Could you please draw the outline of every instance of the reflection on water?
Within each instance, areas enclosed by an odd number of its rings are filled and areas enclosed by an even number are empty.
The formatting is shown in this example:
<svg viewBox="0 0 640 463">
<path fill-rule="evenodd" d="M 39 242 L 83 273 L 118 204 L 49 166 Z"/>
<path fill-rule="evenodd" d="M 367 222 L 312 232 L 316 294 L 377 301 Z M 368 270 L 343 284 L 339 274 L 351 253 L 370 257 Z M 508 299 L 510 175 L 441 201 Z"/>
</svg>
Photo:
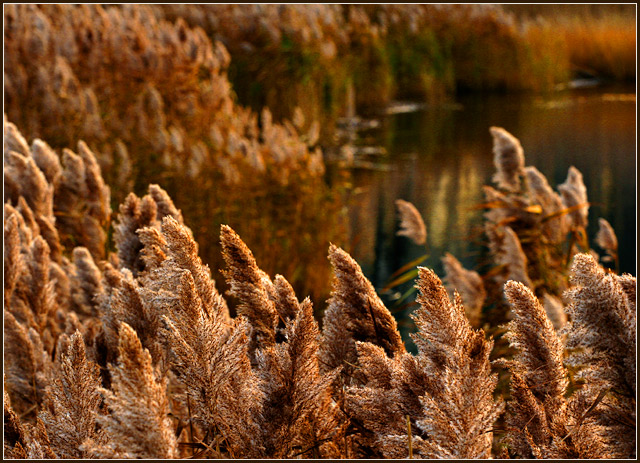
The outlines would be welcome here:
<svg viewBox="0 0 640 463">
<path fill-rule="evenodd" d="M 478 96 L 461 99 L 450 107 L 426 109 L 417 112 L 384 116 L 380 129 L 364 135 L 362 142 L 380 144 L 389 153 L 371 160 L 388 165 L 388 170 L 359 170 L 355 172 L 355 183 L 359 189 L 358 201 L 351 211 L 353 227 L 353 254 L 377 288 L 383 287 L 392 273 L 403 265 L 425 253 L 424 247 L 416 246 L 406 238 L 394 236 L 398 226 L 393 200 L 400 198 L 413 202 L 423 216 L 427 227 L 429 256 L 425 264 L 443 276 L 440 258 L 450 251 L 468 268 L 476 267 L 481 249 L 478 228 L 483 212 L 473 207 L 483 200 L 481 186 L 489 183 L 494 170 L 490 126 L 501 126 L 519 138 L 525 151 L 526 165 L 533 165 L 546 175 L 553 187 L 565 181 L 569 166 L 574 165 L 583 173 L 589 199 L 593 204 L 589 211 L 591 243 L 597 230 L 597 217 L 604 217 L 612 224 L 619 238 L 621 271 L 636 274 L 636 237 L 635 96 L 626 89 L 622 92 L 591 89 L 555 94 L 552 98 L 501 96 Z"/>
</svg>

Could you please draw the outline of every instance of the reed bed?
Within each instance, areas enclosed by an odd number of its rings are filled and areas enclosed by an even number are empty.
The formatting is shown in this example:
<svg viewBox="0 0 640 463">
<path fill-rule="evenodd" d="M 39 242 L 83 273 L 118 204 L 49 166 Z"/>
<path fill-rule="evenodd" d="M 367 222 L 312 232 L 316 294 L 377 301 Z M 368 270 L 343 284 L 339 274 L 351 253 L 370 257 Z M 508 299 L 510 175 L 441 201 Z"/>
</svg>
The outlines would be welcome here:
<svg viewBox="0 0 640 463">
<path fill-rule="evenodd" d="M 530 31 L 532 38 L 538 35 L 545 28 L 551 28 L 558 38 L 564 42 L 570 64 L 574 70 L 589 75 L 613 81 L 636 82 L 636 7 L 630 4 L 604 5 L 583 4 L 579 5 L 509 5 L 505 7 L 523 19 L 525 23 L 539 24 Z"/>
<path fill-rule="evenodd" d="M 319 298 L 330 271 L 322 250 L 331 241 L 341 244 L 347 239 L 342 204 L 343 181 L 337 177 L 331 186 L 326 183 L 324 159 L 319 144 L 319 124 L 299 110 L 296 118 L 276 123 L 267 107 L 254 112 L 236 104 L 227 73 L 231 56 L 220 42 L 211 42 L 202 29 L 189 27 L 184 21 L 169 22 L 156 19 L 152 9 L 142 6 L 10 5 L 5 10 L 5 110 L 10 120 L 19 126 L 29 139 L 43 139 L 56 150 L 74 146 L 82 139 L 97 155 L 97 161 L 111 190 L 111 206 L 115 208 L 131 190 L 141 195 L 150 183 L 161 183 L 180 205 L 200 242 L 223 223 L 232 224 L 257 251 L 267 271 L 292 274 L 292 283 L 299 290 Z M 80 203 L 71 210 L 54 208 L 56 220 L 73 222 L 82 209 Z M 214 245 L 206 248 L 204 259 L 216 268 L 222 265 L 219 248 Z M 62 164 L 79 162 L 75 158 L 63 157 Z M 315 261 L 313 272 L 305 264 Z M 102 226 L 108 217 L 99 217 Z"/>
<path fill-rule="evenodd" d="M 167 5 L 156 8 L 157 15 L 175 20 L 181 18 L 204 29 L 209 36 L 224 43 L 233 57 L 230 74 L 239 99 L 255 108 L 269 106 L 278 118 L 291 118 L 296 105 L 327 125 L 348 110 L 348 92 L 355 87 L 355 105 L 362 110 L 377 109 L 395 99 L 415 98 L 435 103 L 458 90 L 547 90 L 569 78 L 569 64 L 564 45 L 549 27 L 538 27 L 534 37 L 514 15 L 497 5 L 217 5 Z"/>
<path fill-rule="evenodd" d="M 572 167 L 563 183 L 552 188 L 542 172 L 526 164 L 525 147 L 502 127 L 491 127 L 496 172 L 483 204 L 488 260 L 481 268 L 467 271 L 453 255 L 444 256 L 445 283 L 429 268 L 415 268 L 418 309 L 413 312 L 415 355 L 408 351 L 395 320 L 358 264 L 340 244 L 344 229 L 341 183 L 328 185 L 319 140 L 320 126 L 304 107 L 282 117 L 266 108 L 256 112 L 236 104 L 227 71 L 237 51 L 207 37 L 214 31 L 250 55 L 252 43 L 242 44 L 249 31 L 217 20 L 214 11 L 258 28 L 266 47 L 284 38 L 275 21 L 287 26 L 287 61 L 326 41 L 317 51 L 329 63 L 344 47 L 359 46 L 350 82 L 357 87 L 368 68 L 391 62 L 362 89 L 390 99 L 390 76 L 423 75 L 422 92 L 440 92 L 452 68 L 399 70 L 414 60 L 410 54 L 397 56 L 407 42 L 420 37 L 423 52 L 464 54 L 471 36 L 442 50 L 438 41 L 458 19 L 475 24 L 501 51 L 494 59 L 519 61 L 519 32 L 501 8 L 416 6 L 405 11 L 394 6 L 352 7 L 186 7 L 10 5 L 5 10 L 4 206 L 4 457 L 17 459 L 196 458 L 636 458 L 636 277 L 617 274 L 618 243 L 611 225 L 601 219 L 596 242 L 603 252 L 601 259 L 588 243 L 589 201 L 580 171 Z M 400 235 L 424 244 L 428 232 L 416 207 L 399 199 Z M 469 77 L 468 86 L 510 88 L 521 84 L 507 69 Z M 164 21 L 176 13 L 188 20 Z M 319 308 L 329 292 L 326 311 Z M 475 67 L 470 55 L 464 66 Z"/>
<path fill-rule="evenodd" d="M 333 292 L 321 324 L 314 318 L 312 300 L 300 300 L 288 280 L 262 271 L 251 250 L 230 226 L 221 226 L 220 239 L 229 291 L 221 293 L 181 212 L 163 189 L 153 183 L 143 198 L 130 193 L 115 215 L 114 253 L 78 245 L 90 232 L 98 235 L 88 243 L 103 241 L 106 229 L 79 229 L 51 219 L 55 205 L 88 201 L 80 187 L 72 192 L 63 185 L 71 179 L 89 179 L 94 192 L 108 192 L 93 152 L 84 145 L 66 175 L 47 175 L 70 151 L 57 152 L 40 141 L 28 145 L 16 127 L 5 120 L 5 182 L 16 187 L 6 199 L 4 230 L 4 457 L 9 458 L 483 458 L 495 457 L 552 458 L 635 458 L 636 278 L 603 268 L 582 246 L 586 194 L 578 171 L 572 170 L 559 195 L 550 189 L 540 173 L 524 165 L 523 150 L 516 138 L 499 128 L 492 128 L 500 190 L 489 189 L 487 227 L 497 270 L 481 276 L 465 270 L 449 255 L 447 284 L 465 289 L 450 296 L 440 279 L 429 269 L 419 267 L 417 309 L 412 315 L 418 329 L 413 338 L 419 353 L 407 353 L 394 319 L 354 259 L 336 245 L 329 248 L 329 260 L 333 269 Z M 511 320 L 505 328 L 512 352 L 495 358 L 494 338 L 470 323 L 463 300 L 469 301 L 475 318 L 485 297 L 484 284 L 503 286 Z M 565 300 L 559 307 L 569 320 L 559 331 L 536 293 L 553 294 L 538 276 L 543 268 L 560 280 Z M 553 260 L 553 236 L 570 242 L 571 265 Z M 610 228 L 603 224 L 597 241 L 609 251 L 616 250 Z M 508 393 L 500 388 L 501 368 L 510 372 Z M 106 211 L 88 208 L 89 217 L 100 217 Z M 535 243 L 524 237 L 539 232 Z M 417 212 L 400 203 L 414 218 Z M 80 177 L 92 165 L 91 176 Z"/>
</svg>

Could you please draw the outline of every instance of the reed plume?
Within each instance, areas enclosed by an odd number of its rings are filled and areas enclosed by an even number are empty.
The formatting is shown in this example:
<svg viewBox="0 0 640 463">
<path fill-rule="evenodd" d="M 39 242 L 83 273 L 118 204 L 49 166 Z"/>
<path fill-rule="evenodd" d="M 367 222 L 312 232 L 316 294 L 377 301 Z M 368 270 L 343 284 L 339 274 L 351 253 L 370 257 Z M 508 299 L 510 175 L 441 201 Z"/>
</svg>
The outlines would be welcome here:
<svg viewBox="0 0 640 463">
<path fill-rule="evenodd" d="M 545 293 L 543 297 L 543 305 L 548 318 L 553 325 L 556 330 L 560 330 L 567 322 L 567 315 L 562 300 L 552 295 Z"/>
<path fill-rule="evenodd" d="M 399 199 L 395 201 L 401 221 L 400 225 L 401 229 L 396 234 L 399 236 L 405 236 L 409 238 L 418 245 L 422 245 L 426 243 L 427 233 L 425 224 L 421 215 L 412 203 Z"/>
<path fill-rule="evenodd" d="M 528 260 L 517 234 L 509 226 L 495 227 L 487 222 L 485 229 L 490 240 L 490 247 L 496 264 L 503 267 L 503 272 L 504 276 L 502 281 L 513 280 L 521 282 L 527 286 L 532 288 L 533 284 L 528 274 L 527 267 Z"/>
<path fill-rule="evenodd" d="M 265 400 L 261 425 L 267 455 L 284 458 L 301 455 L 315 457 L 336 457 L 340 455 L 340 447 L 341 413 L 332 398 L 332 384 L 340 371 L 336 370 L 321 375 L 318 360 L 318 351 L 320 344 L 320 331 L 314 318 L 311 302 L 307 299 L 300 304 L 295 320 L 287 320 L 283 342 L 262 348 L 256 353 L 258 374 L 262 378 Z"/>
<path fill-rule="evenodd" d="M 604 262 L 616 262 L 617 266 L 618 258 L 618 241 L 612 226 L 604 218 L 599 218 L 599 228 L 595 240 L 598 245 L 608 254 L 600 260 Z"/>
<path fill-rule="evenodd" d="M 318 360 L 318 351 L 320 347 L 320 331 L 313 317 L 312 303 L 307 299 L 299 304 L 291 286 L 284 277 L 278 275 L 274 283 L 258 266 L 249 248 L 229 226 L 222 226 L 221 239 L 224 255 L 229 267 L 225 274 L 231 289 L 229 293 L 239 298 L 238 313 L 247 317 L 256 333 L 250 352 L 264 392 L 264 404 L 260 423 L 266 455 L 283 458 L 299 455 L 320 456 L 336 456 L 340 454 L 337 445 L 339 426 L 339 411 L 332 399 L 332 384 L 339 371 L 335 370 L 321 375 Z"/>
<path fill-rule="evenodd" d="M 278 321 L 279 315 L 274 302 L 269 296 L 269 292 L 273 293 L 273 285 L 270 279 L 258 266 L 250 250 L 235 232 L 229 226 L 222 226 L 221 231 L 221 239 L 223 254 L 229 268 L 224 274 L 231 288 L 229 294 L 239 298 L 238 313 L 247 317 L 254 329 L 254 345 L 272 346 L 275 342 L 275 332 Z"/>
<path fill-rule="evenodd" d="M 569 169 L 567 178 L 563 184 L 558 185 L 558 190 L 560 191 L 565 208 L 571 208 L 572 210 L 568 215 L 570 225 L 572 229 L 586 228 L 588 224 L 588 212 L 589 206 L 586 188 L 583 182 L 583 178 L 581 172 L 572 165 Z"/>
<path fill-rule="evenodd" d="M 607 391 L 603 402 L 605 407 L 595 418 L 604 429 L 601 434 L 616 457 L 629 458 L 635 455 L 635 429 L 636 415 L 635 411 L 636 377 L 636 318 L 635 302 L 631 301 L 625 288 L 632 286 L 635 294 L 635 278 L 629 276 L 621 277 L 608 273 L 589 255 L 577 254 L 572 265 L 572 282 L 575 286 L 568 292 L 570 321 L 566 328 L 568 348 L 574 349 L 568 360 L 570 364 L 580 367 L 579 377 L 585 380 L 585 394 L 596 395 L 602 391 Z"/>
<path fill-rule="evenodd" d="M 78 331 L 71 336 L 63 335 L 59 338 L 56 359 L 56 374 L 47 390 L 42 410 L 38 416 L 45 425 L 51 448 L 58 458 L 85 458 L 91 455 L 83 449 L 83 444 L 88 440 L 95 442 L 104 441 L 103 431 L 98 429 L 96 422 L 102 400 L 98 389 L 101 383 L 98 366 L 87 359 L 83 337 Z"/>
<path fill-rule="evenodd" d="M 13 459 L 16 458 L 27 458 L 25 451 L 29 437 L 25 428 L 20 419 L 11 406 L 11 402 L 6 387 L 4 387 L 3 394 L 4 420 L 4 436 L 3 455 L 7 458 Z"/>
<path fill-rule="evenodd" d="M 493 342 L 486 341 L 483 332 L 473 330 L 465 315 L 461 300 L 458 294 L 451 302 L 442 283 L 432 271 L 420 267 L 418 287 L 420 293 L 417 300 L 421 307 L 412 316 L 419 330 L 412 336 L 420 353 L 415 357 L 406 353 L 389 358 L 380 347 L 367 343 L 358 343 L 359 362 L 367 379 L 365 386 L 348 388 L 347 407 L 352 419 L 364 429 L 363 436 L 381 455 L 394 458 L 407 457 L 408 441 L 405 417 L 409 416 L 412 432 L 411 441 L 414 455 L 426 458 L 481 458 L 490 456 L 492 439 L 491 432 L 493 424 L 503 408 L 501 401 L 494 402 L 492 395 L 497 382 L 497 375 L 491 373 L 489 357 Z"/>
<path fill-rule="evenodd" d="M 560 196 L 551 188 L 545 176 L 533 166 L 525 167 L 526 185 L 530 198 L 533 203 L 541 207 L 540 219 L 545 220 L 541 225 L 543 235 L 553 244 L 561 243 L 565 239 L 568 232 L 567 215 L 560 213 L 565 207 Z"/>
<path fill-rule="evenodd" d="M 192 405 L 193 420 L 208 436 L 207 446 L 216 438 L 223 442 L 230 456 L 261 456 L 263 449 L 257 424 L 261 411 L 263 398 L 258 378 L 252 370 L 248 356 L 249 336 L 249 322 L 243 317 L 230 321 L 225 301 L 216 289 L 207 267 L 203 265 L 197 254 L 197 246 L 188 229 L 171 217 L 164 217 L 161 232 L 167 244 L 167 259 L 149 273 L 148 278 L 154 282 L 145 286 L 143 296 L 162 317 L 161 335 L 167 344 L 168 360 L 178 380 L 184 385 L 186 394 L 182 402 L 188 400 Z"/>
<path fill-rule="evenodd" d="M 33 328 L 29 328 L 20 322 L 9 312 L 5 308 L 4 317 L 4 337 L 5 385 L 9 393 L 13 407 L 20 416 L 30 416 L 39 408 L 44 396 L 44 391 L 49 382 L 51 369 L 51 360 L 44 348 L 43 342 L 37 331 Z"/>
<path fill-rule="evenodd" d="M 177 443 L 172 421 L 169 415 L 169 402 L 166 394 L 167 378 L 160 376 L 158 371 L 154 370 L 151 355 L 143 347 L 134 330 L 124 322 L 120 328 L 118 349 L 119 353 L 118 365 L 110 365 L 112 381 L 111 390 L 102 389 L 109 412 L 98 419 L 102 429 L 108 438 L 108 445 L 91 449 L 93 456 L 128 458 L 177 458 Z"/>
<path fill-rule="evenodd" d="M 491 127 L 490 132 L 493 138 L 494 163 L 496 170 L 493 180 L 499 187 L 505 190 L 514 192 L 520 190 L 520 178 L 524 173 L 524 154 L 520 141 L 504 129 L 499 127 Z"/>
<path fill-rule="evenodd" d="M 338 367 L 343 367 L 343 374 L 347 383 L 352 382 L 348 378 L 357 359 L 356 341 L 370 342 L 383 348 L 387 355 L 394 357 L 405 352 L 405 348 L 398 330 L 396 321 L 377 295 L 373 287 L 363 274 L 361 268 L 349 254 L 332 244 L 329 250 L 329 258 L 334 269 L 333 291 L 323 318 L 323 342 L 320 352 L 320 359 L 326 372 Z"/>
<path fill-rule="evenodd" d="M 110 218 L 110 191 L 102 178 L 100 169 L 93 153 L 83 141 L 78 143 L 78 155 L 67 149 L 63 150 L 62 162 L 49 146 L 41 140 L 36 139 L 30 148 L 16 127 L 5 119 L 4 123 L 7 136 L 4 155 L 6 196 L 14 204 L 18 204 L 21 196 L 32 212 L 35 220 L 53 252 L 56 262 L 60 262 L 60 243 L 70 248 L 77 244 L 88 247 L 94 256 L 102 259 L 105 255 L 106 232 Z"/>
<path fill-rule="evenodd" d="M 602 429 L 593 415 L 593 408 L 598 405 L 595 396 L 578 393 L 567 400 L 565 396 L 567 389 L 567 372 L 563 364 L 564 346 L 540 303 L 531 290 L 521 283 L 510 281 L 505 286 L 505 294 L 512 307 L 514 318 L 509 324 L 508 339 L 517 352 L 513 360 L 501 362 L 508 365 L 512 373 L 511 384 L 512 400 L 509 404 L 506 420 L 508 431 L 506 439 L 509 451 L 522 458 L 607 458 L 611 452 L 603 438 Z"/>
<path fill-rule="evenodd" d="M 460 294 L 467 317 L 472 326 L 477 327 L 480 321 L 482 308 L 486 298 L 486 292 L 484 286 L 483 280 L 477 272 L 465 269 L 459 261 L 450 253 L 446 253 L 444 257 L 441 259 L 446 273 L 445 281 L 445 285 L 451 298 L 453 298 L 456 290 Z"/>
</svg>

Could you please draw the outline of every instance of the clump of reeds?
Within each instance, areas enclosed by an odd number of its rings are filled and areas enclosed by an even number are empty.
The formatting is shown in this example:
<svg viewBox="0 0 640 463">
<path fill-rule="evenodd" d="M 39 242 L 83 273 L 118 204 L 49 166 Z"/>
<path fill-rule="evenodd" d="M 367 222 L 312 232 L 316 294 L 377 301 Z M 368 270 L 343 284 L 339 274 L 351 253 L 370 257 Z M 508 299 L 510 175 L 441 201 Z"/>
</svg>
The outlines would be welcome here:
<svg viewBox="0 0 640 463">
<path fill-rule="evenodd" d="M 429 269 L 419 268 L 415 342 L 418 355 L 407 352 L 393 318 L 352 256 L 333 245 L 328 254 L 335 273 L 333 292 L 320 330 L 309 298 L 301 302 L 284 276 L 272 278 L 259 267 L 253 253 L 233 229 L 225 225 L 220 232 L 230 299 L 219 292 L 192 232 L 168 194 L 157 185 L 150 185 L 146 196 L 129 195 L 120 208 L 114 235 L 117 251 L 105 255 L 102 247 L 72 246 L 59 238 L 67 225 L 49 219 L 60 194 L 67 205 L 87 201 L 82 187 L 67 190 L 51 188 L 46 162 L 40 167 L 18 131 L 6 125 L 13 133 L 5 148 L 5 164 L 29 169 L 8 169 L 15 196 L 5 202 L 4 363 L 4 456 L 8 458 L 351 458 L 358 457 L 491 458 L 504 406 L 497 375 L 490 361 L 494 341 L 471 325 L 458 292 L 450 298 L 440 279 Z M 503 288 L 514 317 L 505 329 L 515 355 L 496 361 L 511 370 L 510 393 L 504 417 L 506 438 L 499 442 L 508 456 L 563 459 L 635 457 L 636 361 L 636 278 L 605 270 L 587 253 L 577 253 L 574 258 L 566 296 L 568 321 L 558 332 L 534 292 L 536 279 L 525 284 L 510 279 Z M 530 269 L 532 258 L 524 259 L 525 245 L 500 247 L 501 252 L 515 255 L 514 274 Z M 472 282 L 471 294 L 482 295 L 476 276 L 453 265 L 450 281 Z M 78 177 L 100 192 L 106 188 L 97 167 L 90 176 Z M 522 216 L 533 213 L 525 191 L 498 194 L 520 196 Z M 510 230 L 513 236 L 540 225 L 534 219 Z M 105 232 L 90 228 L 89 242 L 99 241 Z M 35 177 L 39 188 L 35 193 L 22 187 Z M 84 166 L 96 165 L 93 153 L 86 150 Z M 581 192 L 578 175 L 566 183 Z M 519 201 L 506 206 L 519 209 Z"/>
<path fill-rule="evenodd" d="M 359 108 L 373 108 L 388 104 L 392 99 L 420 98 L 437 102 L 458 89 L 524 89 L 545 90 L 568 78 L 569 66 L 567 49 L 550 28 L 519 20 L 517 16 L 496 5 L 256 5 L 241 7 L 234 5 L 168 5 L 155 8 L 157 15 L 175 20 L 179 18 L 204 29 L 209 36 L 226 43 L 232 57 L 230 76 L 240 100 L 256 109 L 269 106 L 278 119 L 293 117 L 296 105 L 302 107 L 306 113 L 329 122 L 349 112 L 350 89 L 356 88 L 354 99 Z"/>
<path fill-rule="evenodd" d="M 586 252 L 590 250 L 586 232 L 588 221 L 589 205 L 586 188 L 579 170 L 571 166 L 565 182 L 557 186 L 558 193 L 552 189 L 545 176 L 534 167 L 525 165 L 524 154 L 519 141 L 503 129 L 493 127 L 491 131 L 494 138 L 495 163 L 497 171 L 493 179 L 497 183 L 498 189 L 487 186 L 485 192 L 487 209 L 485 227 L 495 271 L 493 281 L 498 282 L 498 289 L 506 280 L 511 279 L 522 282 L 534 291 L 539 298 L 546 293 L 558 299 L 568 287 L 568 268 L 572 256 L 579 251 Z"/>
<path fill-rule="evenodd" d="M 56 220 L 64 225 L 61 238 L 66 245 L 71 233 L 93 252 L 104 246 L 106 237 L 95 232 L 108 227 L 109 192 L 115 204 L 122 202 L 131 189 L 141 193 L 149 183 L 160 183 L 178 203 L 200 241 L 224 222 L 234 225 L 256 249 L 266 269 L 298 274 L 291 284 L 320 298 L 320 287 L 331 272 L 319 242 L 342 241 L 346 234 L 340 209 L 340 183 L 329 186 L 324 179 L 325 166 L 318 142 L 319 126 L 310 112 L 296 118 L 297 125 L 285 120 L 271 123 L 268 109 L 260 115 L 236 104 L 228 78 L 229 54 L 220 42 L 210 40 L 201 28 L 188 26 L 183 19 L 171 22 L 157 19 L 153 9 L 143 6 L 12 5 L 5 10 L 6 78 L 5 96 L 7 116 L 30 138 L 43 138 L 56 150 L 84 142 L 75 153 L 65 149 L 62 158 L 51 154 L 51 149 L 37 140 L 32 147 L 34 161 L 57 192 L 54 209 Z M 51 193 L 36 188 L 37 176 L 31 175 L 21 183 L 26 200 Z M 24 176 L 33 168 L 20 159 L 12 157 L 8 170 Z M 206 247 L 204 259 L 218 267 L 223 264 L 218 246 Z M 29 147 L 6 130 L 12 151 L 24 155 Z M 306 260 L 316 259 L 316 271 L 307 273 L 298 252 L 306 247 Z M 94 183 L 97 164 L 111 187 L 111 192 Z M 8 194 L 16 200 L 19 193 L 15 184 L 6 181 Z M 87 151 L 95 153 L 97 163 L 88 165 Z M 283 230 L 290 238 L 283 241 L 273 230 Z M 293 213 L 302 217 L 298 222 L 286 219 Z M 50 207 L 43 200 L 40 207 Z"/>
</svg>

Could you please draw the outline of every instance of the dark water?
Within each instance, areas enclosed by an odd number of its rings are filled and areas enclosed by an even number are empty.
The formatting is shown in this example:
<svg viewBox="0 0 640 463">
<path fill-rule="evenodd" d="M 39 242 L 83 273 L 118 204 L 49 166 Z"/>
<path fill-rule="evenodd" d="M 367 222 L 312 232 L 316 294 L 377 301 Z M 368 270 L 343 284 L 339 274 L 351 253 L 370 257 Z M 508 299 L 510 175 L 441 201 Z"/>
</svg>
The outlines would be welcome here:
<svg viewBox="0 0 640 463">
<path fill-rule="evenodd" d="M 443 276 L 440 259 L 446 251 L 452 253 L 468 268 L 475 268 L 482 248 L 477 228 L 482 223 L 482 211 L 473 207 L 483 200 L 482 185 L 489 184 L 494 170 L 490 126 L 501 126 L 519 138 L 524 149 L 526 165 L 533 165 L 545 175 L 553 188 L 566 179 L 568 169 L 572 164 L 583 173 L 590 203 L 588 232 L 593 246 L 599 216 L 607 219 L 615 229 L 619 240 L 621 271 L 636 274 L 636 109 L 634 88 L 563 91 L 546 98 L 496 95 L 463 98 L 448 106 L 382 117 L 380 128 L 363 134 L 360 143 L 383 146 L 388 153 L 365 159 L 387 170 L 355 170 L 355 183 L 360 189 L 358 206 L 351 209 L 351 216 L 354 226 L 353 253 L 376 288 L 382 288 L 389 280 L 390 275 L 404 264 L 424 254 L 426 250 L 403 237 L 397 237 L 398 223 L 394 201 L 399 198 L 413 202 L 426 220 L 429 258 L 423 263 Z"/>
</svg>

